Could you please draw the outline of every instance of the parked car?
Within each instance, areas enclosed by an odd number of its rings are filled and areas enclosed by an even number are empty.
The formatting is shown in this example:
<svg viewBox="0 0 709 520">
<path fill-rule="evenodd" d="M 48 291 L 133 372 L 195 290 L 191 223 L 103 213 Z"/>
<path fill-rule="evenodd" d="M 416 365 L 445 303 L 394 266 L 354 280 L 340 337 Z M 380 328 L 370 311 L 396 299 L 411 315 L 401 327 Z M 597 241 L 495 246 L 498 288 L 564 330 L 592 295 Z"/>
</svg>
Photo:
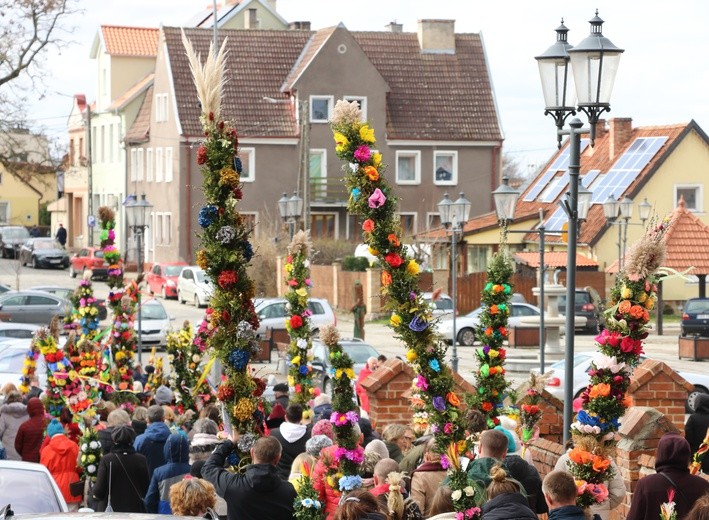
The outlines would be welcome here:
<svg viewBox="0 0 709 520">
<path fill-rule="evenodd" d="M 48 469 L 41 464 L 21 461 L 0 460 L 0 509 L 9 505 L 15 515 L 34 515 L 44 513 L 68 513 L 69 509 L 58 486 Z"/>
<path fill-rule="evenodd" d="M 53 317 L 57 316 L 61 319 L 68 315 L 73 310 L 70 302 L 60 297 L 45 292 L 25 290 L 8 292 L 0 295 L 0 321 L 27 323 L 48 326 Z"/>
<path fill-rule="evenodd" d="M 577 289 L 575 295 L 575 302 L 574 315 L 578 317 L 585 317 L 586 321 L 585 325 L 579 325 L 576 329 L 583 332 L 593 334 L 597 334 L 603 326 L 602 314 L 600 307 L 600 299 L 597 292 L 592 287 L 587 287 L 583 289 Z M 566 315 L 566 294 L 561 294 L 558 299 L 558 310 L 561 315 Z"/>
<path fill-rule="evenodd" d="M 684 306 L 683 313 L 681 319 L 681 336 L 694 336 L 709 337 L 709 298 L 693 298 L 687 300 Z"/>
<path fill-rule="evenodd" d="M 284 298 L 267 298 L 254 300 L 254 307 L 260 321 L 260 326 L 256 333 L 261 337 L 265 337 L 267 329 L 283 330 L 285 327 L 286 316 L 290 314 L 287 309 L 287 300 Z M 312 298 L 308 302 L 308 307 L 312 313 L 310 317 L 310 323 L 311 331 L 314 336 L 318 334 L 321 327 L 329 324 L 336 325 L 336 316 L 332 308 L 326 299 Z"/>
<path fill-rule="evenodd" d="M 169 317 L 162 303 L 157 299 L 143 301 L 138 311 L 142 317 L 139 330 L 139 321 L 137 315 L 134 321 L 134 329 L 142 331 L 141 340 L 144 348 L 153 346 L 164 347 L 167 341 L 167 334 L 171 327 L 171 322 L 173 318 Z"/>
<path fill-rule="evenodd" d="M 590 380 L 589 372 L 593 358 L 596 352 L 579 352 L 574 355 L 573 363 L 574 367 L 573 376 L 573 391 L 574 399 L 580 396 L 588 385 Z M 694 385 L 694 390 L 688 393 L 686 408 L 688 412 L 693 411 L 694 402 L 699 394 L 709 394 L 709 375 L 684 371 L 677 371 L 677 373 L 687 381 Z M 546 390 L 563 402 L 566 375 L 565 372 L 565 360 L 562 359 L 550 366 L 553 372 L 546 382 Z M 647 356 L 640 356 L 640 362 L 645 360 Z"/>
<path fill-rule="evenodd" d="M 441 316 L 453 314 L 455 307 L 453 300 L 449 295 L 442 293 L 433 301 L 433 292 L 423 292 L 422 297 L 427 304 L 431 307 L 433 316 Z"/>
<path fill-rule="evenodd" d="M 4 226 L 0 228 L 0 247 L 2 255 L 2 258 L 17 258 L 21 246 L 30 238 L 29 232 L 24 226 Z"/>
<path fill-rule="evenodd" d="M 476 330 L 479 326 L 480 322 L 480 315 L 483 311 L 485 307 L 481 306 L 464 316 L 456 318 L 456 330 L 457 344 L 465 346 L 470 346 L 474 344 Z M 510 305 L 510 314 L 508 320 L 508 327 L 520 326 L 522 318 L 540 315 L 540 309 L 533 305 L 526 303 L 513 303 L 508 304 Z M 440 321 L 437 326 L 438 333 L 442 335 L 444 339 L 447 343 L 452 343 L 453 335 L 453 321 L 450 317 Z"/>
<path fill-rule="evenodd" d="M 63 298 L 70 301 L 75 291 L 75 289 L 57 286 L 37 286 L 27 289 L 29 290 L 46 292 Z M 103 320 L 107 318 L 107 311 L 105 299 L 95 298 L 97 304 L 99 309 L 99 319 Z"/>
<path fill-rule="evenodd" d="M 4 293 L 12 290 L 12 288 L 4 284 L 0 283 L 0 294 L 2 294 Z"/>
<path fill-rule="evenodd" d="M 106 278 L 108 275 L 108 264 L 104 259 L 104 254 L 102 248 L 92 247 L 87 247 L 79 250 L 70 260 L 69 274 L 73 279 L 79 274 L 83 275 L 84 271 L 89 270 L 93 271 L 92 278 Z"/>
<path fill-rule="evenodd" d="M 25 266 L 29 264 L 32 268 L 51 267 L 63 269 L 69 267 L 70 260 L 69 255 L 65 249 L 57 242 L 52 238 L 29 238 L 21 247 L 19 251 L 19 258 L 22 265 Z"/>
<path fill-rule="evenodd" d="M 203 270 L 197 266 L 187 266 L 182 268 L 177 281 L 177 300 L 181 303 L 192 302 L 198 308 L 207 305 L 212 294 L 213 289 L 210 281 Z"/>
<path fill-rule="evenodd" d="M 0 340 L 4 340 L 5 338 L 22 339 L 31 339 L 36 331 L 41 327 L 34 324 L 10 323 L 0 322 Z"/>
<path fill-rule="evenodd" d="M 330 394 L 332 393 L 332 387 L 331 374 L 332 370 L 329 353 L 327 346 L 318 340 L 314 340 L 312 345 L 313 353 L 313 359 L 312 363 L 313 371 L 313 383 L 324 392 Z M 357 377 L 360 371 L 366 364 L 367 359 L 371 357 L 378 357 L 379 353 L 373 346 L 358 339 L 344 339 L 339 342 L 344 352 L 349 355 L 353 362 L 353 369 Z"/>
<path fill-rule="evenodd" d="M 166 263 L 155 263 L 146 277 L 148 288 L 151 294 L 160 293 L 163 299 L 173 298 L 177 298 L 177 280 L 183 268 L 189 264 L 182 262 L 168 262 Z"/>
</svg>

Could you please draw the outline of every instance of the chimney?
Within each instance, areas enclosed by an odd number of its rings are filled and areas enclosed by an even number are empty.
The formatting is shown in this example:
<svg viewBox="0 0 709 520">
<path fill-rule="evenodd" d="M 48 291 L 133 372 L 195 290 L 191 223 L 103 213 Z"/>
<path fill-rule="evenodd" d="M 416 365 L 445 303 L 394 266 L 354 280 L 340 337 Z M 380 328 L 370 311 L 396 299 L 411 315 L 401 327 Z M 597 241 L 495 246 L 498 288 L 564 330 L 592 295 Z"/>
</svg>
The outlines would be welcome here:
<svg viewBox="0 0 709 520">
<path fill-rule="evenodd" d="M 403 31 L 403 24 L 393 21 L 388 24 L 388 25 L 384 27 L 387 28 L 393 33 L 402 33 Z"/>
<path fill-rule="evenodd" d="M 294 22 L 290 22 L 289 25 L 289 29 L 291 30 L 295 30 L 310 31 L 311 29 L 311 22 L 309 21 L 298 21 Z"/>
<path fill-rule="evenodd" d="M 632 118 L 612 118 L 609 123 L 609 151 L 610 159 L 612 160 L 618 155 L 620 151 L 629 141 L 632 135 Z"/>
<path fill-rule="evenodd" d="M 437 54 L 455 54 L 455 33 L 454 28 L 455 20 L 418 20 L 418 38 L 422 53 Z"/>
</svg>

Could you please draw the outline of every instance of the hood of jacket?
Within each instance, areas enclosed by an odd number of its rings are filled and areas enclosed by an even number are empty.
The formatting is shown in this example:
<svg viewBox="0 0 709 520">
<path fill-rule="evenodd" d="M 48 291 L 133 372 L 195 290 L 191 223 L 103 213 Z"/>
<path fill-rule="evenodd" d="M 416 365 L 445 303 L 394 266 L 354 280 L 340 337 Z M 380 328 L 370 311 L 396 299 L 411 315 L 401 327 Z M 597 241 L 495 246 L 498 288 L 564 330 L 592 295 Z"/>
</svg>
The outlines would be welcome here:
<svg viewBox="0 0 709 520">
<path fill-rule="evenodd" d="M 47 447 L 51 449 L 60 456 L 64 457 L 69 456 L 72 452 L 72 448 L 75 451 L 76 444 L 67 437 L 63 434 L 55 434 L 51 439 Z"/>
<path fill-rule="evenodd" d="M 290 423 L 286 421 L 280 425 L 279 430 L 284 439 L 289 443 L 293 443 L 299 440 L 305 436 L 307 429 L 306 425 Z"/>
<path fill-rule="evenodd" d="M 696 398 L 694 408 L 696 413 L 709 413 L 709 394 L 699 393 Z"/>
<path fill-rule="evenodd" d="M 529 508 L 528 502 L 526 497 L 519 493 L 502 493 L 484 503 L 482 507 L 483 517 L 498 518 L 514 518 L 518 520 L 533 520 L 539 517 Z"/>
<path fill-rule="evenodd" d="M 170 434 L 165 443 L 163 450 L 164 457 L 169 464 L 171 462 L 176 463 L 188 463 L 189 459 L 189 442 L 187 438 L 179 433 Z"/>
<path fill-rule="evenodd" d="M 260 492 L 267 492 L 276 490 L 279 485 L 283 482 L 278 473 L 276 466 L 269 464 L 252 464 L 247 469 L 245 475 L 245 479 L 254 490 Z"/>
<path fill-rule="evenodd" d="M 670 469 L 685 472 L 689 471 L 688 467 L 690 462 L 691 452 L 690 446 L 687 440 L 678 434 L 665 434 L 660 440 L 657 448 L 655 460 L 655 468 L 657 472 Z"/>
<path fill-rule="evenodd" d="M 0 415 L 6 414 L 18 418 L 28 415 L 27 409 L 26 405 L 20 402 L 13 402 L 15 403 L 6 404 L 0 407 Z"/>
<path fill-rule="evenodd" d="M 30 417 L 44 416 L 45 411 L 44 406 L 39 398 L 34 397 L 28 400 L 27 407 L 27 411 Z"/>
<path fill-rule="evenodd" d="M 158 422 L 156 423 L 152 423 L 148 425 L 143 435 L 147 438 L 153 441 L 161 442 L 165 442 L 171 434 L 169 427 L 163 422 Z"/>
</svg>

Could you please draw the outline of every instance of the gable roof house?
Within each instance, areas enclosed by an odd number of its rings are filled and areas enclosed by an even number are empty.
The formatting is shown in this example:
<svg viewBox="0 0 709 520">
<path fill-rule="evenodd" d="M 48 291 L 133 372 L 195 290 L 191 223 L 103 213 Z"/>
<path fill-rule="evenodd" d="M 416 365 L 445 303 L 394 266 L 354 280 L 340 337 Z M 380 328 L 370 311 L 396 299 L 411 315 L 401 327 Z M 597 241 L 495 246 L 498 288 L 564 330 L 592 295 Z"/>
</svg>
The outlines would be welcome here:
<svg viewBox="0 0 709 520">
<path fill-rule="evenodd" d="M 277 0 L 227 0 L 221 5 L 217 5 L 217 26 L 219 30 L 226 29 L 264 29 L 283 30 L 289 28 L 289 23 L 277 13 Z M 214 24 L 214 14 L 213 7 L 209 6 L 201 10 L 186 23 L 186 27 L 213 28 Z M 298 22 L 290 28 L 309 30 L 309 22 Z M 308 25 L 303 27 L 303 23 Z"/>
<path fill-rule="evenodd" d="M 652 213 L 660 219 L 673 212 L 684 197 L 684 207 L 705 223 L 709 223 L 709 194 L 705 188 L 709 166 L 709 137 L 694 121 L 685 124 L 633 127 L 631 118 L 616 118 L 598 123 L 595 142 L 593 148 L 587 138 L 582 138 L 581 149 L 580 182 L 593 193 L 587 221 L 582 223 L 578 240 L 579 266 L 597 264 L 602 271 L 617 263 L 619 255 L 618 237 L 619 225 L 607 222 L 602 205 L 611 196 L 617 200 L 628 198 L 634 201 L 635 209 L 627 227 L 627 243 L 628 249 L 644 232 L 645 228 L 638 215 L 637 205 L 646 200 L 652 207 Z M 547 232 L 547 250 L 566 252 L 566 245 L 560 232 L 568 218 L 558 204 L 568 189 L 568 174 L 569 150 L 567 141 L 520 195 L 515 210 L 515 217 L 509 228 L 513 230 L 533 229 L 540 224 L 540 213 Z M 485 263 L 499 242 L 499 229 L 494 212 L 468 221 L 463 229 L 469 256 L 483 257 Z M 513 253 L 523 251 L 538 252 L 539 233 L 509 233 L 508 242 Z M 696 286 L 678 279 L 665 282 L 664 300 L 680 301 L 697 292 Z M 518 261 L 533 265 L 528 255 L 517 255 Z M 565 269 L 565 263 L 559 260 L 560 268 Z"/>
<path fill-rule="evenodd" d="M 491 209 L 491 194 L 499 177 L 502 135 L 481 36 L 477 34 L 455 34 L 453 20 L 422 20 L 417 33 L 405 33 L 395 24 L 390 32 L 351 32 L 342 25 L 313 32 L 306 30 L 220 30 L 219 38 L 228 38 L 227 77 L 221 114 L 236 123 L 243 165 L 244 197 L 239 206 L 243 216 L 254 224 L 256 233 L 273 233 L 280 224 L 277 202 L 284 192 L 298 192 L 305 200 L 305 215 L 314 239 L 361 241 L 361 223 L 347 213 L 341 161 L 336 156 L 328 120 L 338 98 L 357 101 L 376 131 L 377 147 L 388 166 L 388 176 L 396 190 L 404 233 L 412 234 L 436 223 L 437 204 L 446 192 L 464 191 L 477 211 Z M 135 137 L 126 146 L 143 148 L 154 156 L 153 165 L 157 168 L 159 155 L 163 170 L 134 187 L 154 205 L 154 236 L 148 239 L 148 260 L 182 259 L 191 262 L 198 244 L 195 236 L 198 211 L 203 203 L 196 151 L 202 138 L 197 96 L 178 28 L 161 28 L 152 100 L 146 98 L 130 135 Z M 184 29 L 198 53 L 205 57 L 213 35 L 209 29 Z"/>
</svg>

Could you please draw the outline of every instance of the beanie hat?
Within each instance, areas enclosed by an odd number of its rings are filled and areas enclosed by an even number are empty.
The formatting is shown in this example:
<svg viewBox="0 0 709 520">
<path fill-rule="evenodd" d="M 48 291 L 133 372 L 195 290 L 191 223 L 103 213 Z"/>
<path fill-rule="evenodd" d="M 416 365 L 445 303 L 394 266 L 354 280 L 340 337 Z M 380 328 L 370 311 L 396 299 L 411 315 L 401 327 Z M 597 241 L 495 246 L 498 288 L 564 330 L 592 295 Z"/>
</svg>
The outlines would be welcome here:
<svg viewBox="0 0 709 520">
<path fill-rule="evenodd" d="M 56 418 L 51 420 L 51 421 L 47 427 L 47 434 L 50 438 L 58 434 L 63 434 L 64 430 L 62 425 Z"/>
<path fill-rule="evenodd" d="M 332 440 L 334 436 L 332 423 L 326 419 L 322 419 L 314 424 L 311 432 L 311 436 L 322 435 L 326 436 Z"/>
<path fill-rule="evenodd" d="M 364 450 L 365 454 L 370 453 L 374 453 L 378 455 L 380 460 L 389 458 L 389 451 L 386 445 L 382 440 L 378 439 L 372 439 L 366 446 Z"/>
<path fill-rule="evenodd" d="M 155 401 L 157 405 L 171 404 L 173 399 L 173 393 L 167 386 L 162 385 L 155 391 Z"/>
<path fill-rule="evenodd" d="M 111 433 L 111 438 L 115 445 L 132 445 L 136 436 L 134 429 L 130 426 L 126 425 L 119 425 L 113 427 Z"/>
<path fill-rule="evenodd" d="M 508 440 L 508 445 L 507 452 L 510 454 L 516 452 L 517 448 L 514 437 L 510 431 L 506 429 L 501 426 L 495 426 L 494 430 L 495 429 L 500 431 L 505 434 Z"/>
<path fill-rule="evenodd" d="M 313 407 L 315 408 L 322 405 L 327 404 L 331 404 L 331 400 L 329 395 L 323 393 L 314 398 L 313 403 Z"/>
<path fill-rule="evenodd" d="M 134 381 L 133 384 L 133 392 L 139 393 L 143 392 L 144 389 L 142 383 L 139 381 Z"/>
<path fill-rule="evenodd" d="M 333 445 L 333 441 L 325 435 L 315 435 L 309 439 L 306 443 L 305 448 L 306 452 L 314 457 L 319 457 L 321 450 L 326 447 Z"/>
</svg>

